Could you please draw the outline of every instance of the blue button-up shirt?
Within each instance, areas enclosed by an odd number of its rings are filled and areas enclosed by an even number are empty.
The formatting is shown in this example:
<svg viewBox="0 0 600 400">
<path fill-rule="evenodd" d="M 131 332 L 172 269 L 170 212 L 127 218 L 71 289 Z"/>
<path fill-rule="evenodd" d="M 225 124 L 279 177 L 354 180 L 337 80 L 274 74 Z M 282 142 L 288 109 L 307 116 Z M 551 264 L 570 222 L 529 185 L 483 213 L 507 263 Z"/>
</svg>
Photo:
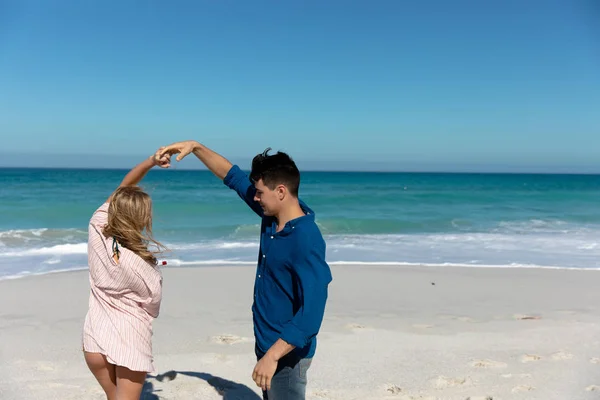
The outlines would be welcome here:
<svg viewBox="0 0 600 400">
<path fill-rule="evenodd" d="M 323 319 L 329 284 L 332 280 L 331 271 L 325 260 L 326 245 L 321 233 L 315 222 L 313 211 L 300 200 L 300 206 L 306 215 L 290 221 L 278 233 L 276 218 L 265 216 L 261 207 L 254 199 L 256 190 L 249 177 L 235 164 L 224 179 L 225 185 L 234 190 L 262 220 L 260 238 L 260 245 L 254 290 L 254 301 L 252 306 L 257 355 L 262 357 L 279 338 L 297 347 L 293 350 L 299 357 L 312 357 L 316 349 L 316 337 Z"/>
</svg>

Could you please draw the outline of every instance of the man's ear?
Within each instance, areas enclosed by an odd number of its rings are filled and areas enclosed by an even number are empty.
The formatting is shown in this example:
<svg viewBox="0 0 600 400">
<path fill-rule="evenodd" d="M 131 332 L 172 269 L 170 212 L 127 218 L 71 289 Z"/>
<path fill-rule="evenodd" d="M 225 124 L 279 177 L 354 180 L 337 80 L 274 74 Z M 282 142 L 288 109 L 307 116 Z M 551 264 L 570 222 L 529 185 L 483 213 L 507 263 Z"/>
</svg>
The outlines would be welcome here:
<svg viewBox="0 0 600 400">
<path fill-rule="evenodd" d="M 276 190 L 279 200 L 283 200 L 287 194 L 288 191 L 285 185 L 278 185 L 276 189 Z"/>
</svg>

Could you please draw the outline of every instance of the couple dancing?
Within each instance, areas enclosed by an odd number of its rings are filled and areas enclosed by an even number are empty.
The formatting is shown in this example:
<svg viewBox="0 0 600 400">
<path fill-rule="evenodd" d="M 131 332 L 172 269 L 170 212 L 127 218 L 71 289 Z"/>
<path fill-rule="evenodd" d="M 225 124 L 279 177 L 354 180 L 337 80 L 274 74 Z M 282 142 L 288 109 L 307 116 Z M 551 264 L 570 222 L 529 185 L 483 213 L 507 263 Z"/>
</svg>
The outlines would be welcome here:
<svg viewBox="0 0 600 400">
<path fill-rule="evenodd" d="M 172 155 L 178 154 L 177 162 L 192 153 L 243 200 L 261 218 L 260 243 L 252 306 L 257 363 L 252 373 L 253 380 L 263 391 L 263 398 L 271 400 L 293 400 L 305 398 L 307 372 L 316 349 L 316 337 L 322 322 L 327 296 L 327 288 L 332 279 L 329 267 L 325 260 L 325 243 L 315 222 L 312 210 L 298 198 L 300 174 L 293 160 L 285 153 L 268 154 L 268 150 L 254 157 L 250 177 L 222 156 L 195 141 L 185 141 L 162 147 L 152 156 L 132 169 L 104 204 L 94 212 L 89 225 L 88 253 L 91 293 L 83 331 L 83 347 L 86 363 L 106 393 L 108 400 L 139 400 L 147 372 L 154 372 L 152 349 L 152 320 L 158 316 L 161 299 L 162 276 L 158 268 L 156 254 L 147 246 L 162 247 L 152 236 L 152 205 L 149 195 L 136 186 L 152 167 L 169 168 Z"/>
</svg>

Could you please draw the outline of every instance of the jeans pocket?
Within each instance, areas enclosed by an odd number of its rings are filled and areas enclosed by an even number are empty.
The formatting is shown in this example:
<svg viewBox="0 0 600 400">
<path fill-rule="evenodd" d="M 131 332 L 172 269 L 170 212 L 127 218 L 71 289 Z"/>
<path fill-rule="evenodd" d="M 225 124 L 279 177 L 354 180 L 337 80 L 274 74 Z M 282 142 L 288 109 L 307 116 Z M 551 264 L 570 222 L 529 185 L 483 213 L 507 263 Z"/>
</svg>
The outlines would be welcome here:
<svg viewBox="0 0 600 400">
<path fill-rule="evenodd" d="M 300 378 L 305 381 L 307 378 L 307 372 L 312 362 L 312 358 L 306 358 L 299 361 L 298 366 Z"/>
</svg>

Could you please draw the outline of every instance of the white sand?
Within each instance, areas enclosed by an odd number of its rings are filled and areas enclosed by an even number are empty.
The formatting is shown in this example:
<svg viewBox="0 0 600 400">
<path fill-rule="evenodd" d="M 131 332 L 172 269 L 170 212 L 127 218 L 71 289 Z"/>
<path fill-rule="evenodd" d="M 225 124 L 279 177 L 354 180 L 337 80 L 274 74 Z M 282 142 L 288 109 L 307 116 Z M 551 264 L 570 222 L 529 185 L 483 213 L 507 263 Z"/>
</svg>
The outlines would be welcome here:
<svg viewBox="0 0 600 400">
<path fill-rule="evenodd" d="M 309 374 L 308 399 L 487 399 L 520 399 L 571 400 L 600 398 L 600 271 L 520 269 L 453 268 L 350 265 L 333 267 L 334 279 L 316 356 Z M 142 399 L 259 399 L 257 390 L 250 377 L 254 364 L 250 307 L 254 272 L 252 267 L 204 267 L 191 269 L 169 268 L 164 270 L 164 296 L 161 315 L 155 322 L 155 362 L 160 373 L 179 371 L 148 380 Z M 87 306 L 88 292 L 87 271 L 48 275 L 0 282 L 0 399 L 103 399 L 102 392 L 84 364 L 80 348 L 80 333 Z M 540 319 L 518 319 L 523 316 L 534 316 Z"/>
</svg>

